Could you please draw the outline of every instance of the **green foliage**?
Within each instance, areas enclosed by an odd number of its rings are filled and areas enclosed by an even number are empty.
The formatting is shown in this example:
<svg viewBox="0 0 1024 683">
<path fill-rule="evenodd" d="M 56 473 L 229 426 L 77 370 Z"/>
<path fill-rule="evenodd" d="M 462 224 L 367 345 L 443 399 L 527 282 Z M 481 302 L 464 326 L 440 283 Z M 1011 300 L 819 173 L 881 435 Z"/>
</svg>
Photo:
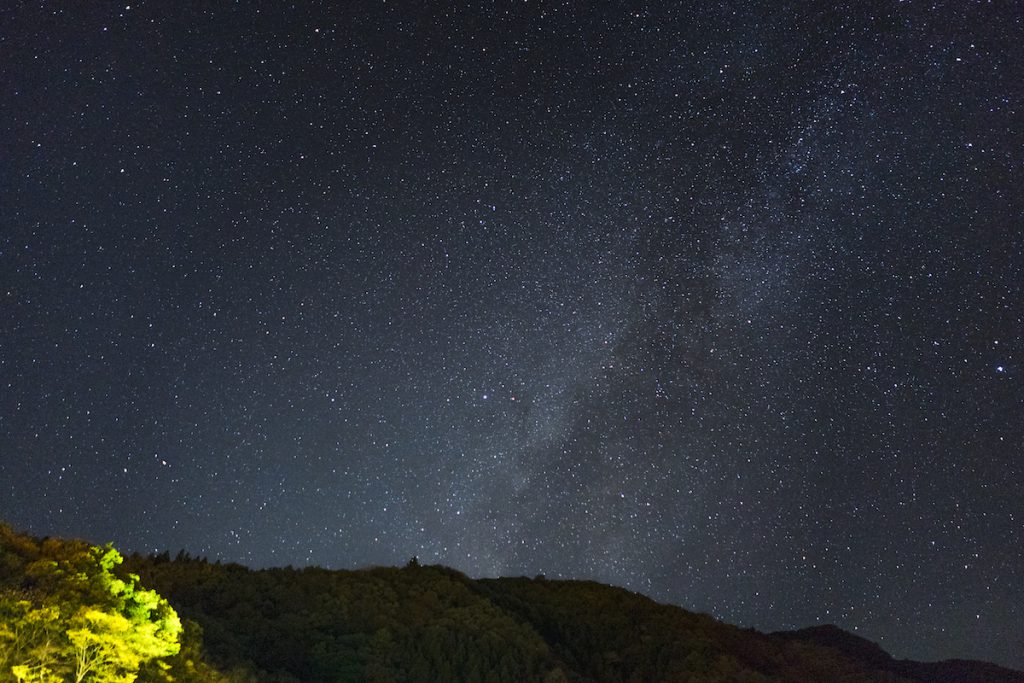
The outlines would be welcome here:
<svg viewBox="0 0 1024 683">
<path fill-rule="evenodd" d="M 723 624 L 707 616 L 656 603 L 640 595 L 596 583 L 517 578 L 474 581 L 451 569 L 409 562 L 406 567 L 345 571 L 279 569 L 251 571 L 237 565 L 214 565 L 200 561 L 154 561 L 134 557 L 132 566 L 150 585 L 171 598 L 182 613 L 202 624 L 211 663 L 222 669 L 246 673 L 252 682 L 305 681 L 310 683 L 356 681 L 391 683 L 414 681 L 527 682 L 550 683 L 680 681 L 734 681 L 750 683 L 773 681 L 899 681 L 894 676 L 864 668 L 828 649 L 801 642 L 790 642 Z"/>
<path fill-rule="evenodd" d="M 36 608 L 29 600 L 21 600 L 8 593 L 0 596 L 0 674 L 0 681 L 8 671 L 17 680 L 44 683 L 49 683 L 61 680 L 57 671 L 59 664 L 59 652 L 55 643 L 59 640 L 59 609 L 53 605 Z"/>
<path fill-rule="evenodd" d="M 557 666 L 541 637 L 481 596 L 465 576 L 444 568 L 413 566 L 403 569 L 381 568 L 356 572 L 331 572 L 318 569 L 249 571 L 235 565 L 218 566 L 200 562 L 149 563 L 140 559 L 134 561 L 148 583 L 173 598 L 180 609 L 203 625 L 205 644 L 217 666 L 224 669 L 243 667 L 259 673 L 263 681 L 289 676 L 302 681 L 424 680 L 431 681 L 537 681 Z"/>
<path fill-rule="evenodd" d="M 597 583 L 520 578 L 473 580 L 456 571 L 411 560 L 405 567 L 342 571 L 280 569 L 252 571 L 235 564 L 211 564 L 181 552 L 173 561 L 167 553 L 151 558 L 132 556 L 123 566 L 116 551 L 75 541 L 31 540 L 0 525 L 0 683 L 88 683 L 341 683 L 345 682 L 608 683 L 731 681 L 746 683 L 822 681 L 900 683 L 897 674 L 833 648 L 802 639 L 771 636 L 730 626 L 703 615 L 656 603 L 640 595 Z M 163 594 L 185 618 L 180 621 Z"/>
<path fill-rule="evenodd" d="M 178 653 L 181 624 L 174 610 L 157 593 L 140 587 L 137 575 L 116 576 L 113 572 L 123 559 L 113 547 L 95 547 L 82 542 L 51 539 L 37 541 L 0 526 L 0 681 L 18 680 L 27 683 L 53 683 L 72 680 L 76 683 L 129 683 L 135 680 L 141 665 Z"/>
</svg>

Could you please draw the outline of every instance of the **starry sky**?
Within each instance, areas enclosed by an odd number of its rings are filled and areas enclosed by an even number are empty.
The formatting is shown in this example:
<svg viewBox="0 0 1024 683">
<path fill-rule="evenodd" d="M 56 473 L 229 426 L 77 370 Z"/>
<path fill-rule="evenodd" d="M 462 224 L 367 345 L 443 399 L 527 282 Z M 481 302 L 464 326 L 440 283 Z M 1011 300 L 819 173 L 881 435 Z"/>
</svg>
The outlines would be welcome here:
<svg viewBox="0 0 1024 683">
<path fill-rule="evenodd" d="M 879 642 L 900 658 L 973 657 L 1024 668 L 1024 10 L 1014 2 L 545 3 L 18 2 L 0 8 L 0 518 L 32 533 L 81 536 L 126 550 L 188 552 L 259 567 L 314 564 L 335 568 L 404 563 L 412 555 L 478 576 L 533 574 L 610 582 L 745 626 L 776 630 L 830 622 Z"/>
</svg>

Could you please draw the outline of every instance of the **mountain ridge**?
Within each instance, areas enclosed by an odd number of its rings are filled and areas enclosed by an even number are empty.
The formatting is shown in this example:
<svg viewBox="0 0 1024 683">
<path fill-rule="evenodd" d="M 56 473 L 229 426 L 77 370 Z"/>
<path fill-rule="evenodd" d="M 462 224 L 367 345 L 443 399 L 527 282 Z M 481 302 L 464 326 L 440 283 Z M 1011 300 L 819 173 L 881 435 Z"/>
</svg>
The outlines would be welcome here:
<svg viewBox="0 0 1024 683">
<path fill-rule="evenodd" d="M 119 568 L 110 559 L 116 551 L 75 541 L 31 538 L 0 525 L 0 604 L 60 605 L 69 593 L 63 586 L 74 573 L 63 569 L 73 557 L 78 575 L 109 571 L 164 598 L 181 618 L 180 651 L 162 661 L 139 666 L 137 681 L 190 683 L 312 683 L 430 681 L 585 683 L 704 681 L 777 682 L 826 681 L 859 682 L 1024 683 L 1024 673 L 977 661 L 918 662 L 894 659 L 875 643 L 830 625 L 772 633 L 740 628 L 628 590 L 591 581 L 517 577 L 474 579 L 452 568 L 412 561 L 404 567 L 377 567 L 354 570 L 326 570 L 318 567 L 259 569 L 192 558 L 185 553 L 127 557 Z M 89 558 L 107 558 L 105 568 L 89 569 Z M 5 652 L 0 628 L 0 664 L 14 661 Z M 47 568 L 52 584 L 39 583 L 40 567 Z M 0 670 L 0 683 L 15 679 Z"/>
<path fill-rule="evenodd" d="M 789 631 L 774 632 L 770 635 L 788 639 L 801 640 L 832 648 L 862 661 L 869 662 L 878 670 L 889 671 L 912 680 L 939 683 L 959 683 L 963 681 L 983 681 L 987 683 L 1014 683 L 1024 678 L 1024 673 L 985 661 L 953 658 L 930 662 L 894 658 L 877 644 L 870 640 L 844 630 L 833 624 L 826 624 Z"/>
</svg>

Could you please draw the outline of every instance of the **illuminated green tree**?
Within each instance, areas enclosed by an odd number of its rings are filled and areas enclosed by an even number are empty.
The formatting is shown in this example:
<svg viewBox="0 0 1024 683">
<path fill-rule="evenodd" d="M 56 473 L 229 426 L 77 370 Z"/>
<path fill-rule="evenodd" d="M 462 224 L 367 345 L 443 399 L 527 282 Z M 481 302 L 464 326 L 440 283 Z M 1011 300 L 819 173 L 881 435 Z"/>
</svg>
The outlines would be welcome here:
<svg viewBox="0 0 1024 683">
<path fill-rule="evenodd" d="M 57 671 L 61 668 L 58 642 L 61 635 L 59 627 L 59 610 L 54 606 L 35 608 L 28 600 L 18 600 L 8 595 L 0 598 L 0 680 L 7 680 L 9 675 L 13 675 L 16 680 L 28 683 L 57 683 L 63 679 Z"/>
<path fill-rule="evenodd" d="M 74 682 L 94 681 L 98 683 L 131 683 L 135 678 L 140 666 L 152 659 L 173 655 L 178 651 L 177 630 L 166 628 L 159 620 L 147 619 L 143 621 L 132 620 L 124 615 L 86 608 L 79 613 L 73 621 L 74 628 L 67 629 L 66 634 L 74 655 Z"/>
<path fill-rule="evenodd" d="M 21 569 L 10 573 L 0 590 L 0 683 L 13 680 L 23 683 L 132 683 L 142 665 L 178 653 L 181 624 L 175 611 L 156 592 L 139 587 L 137 575 L 118 578 L 112 571 L 122 560 L 120 554 L 109 546 L 102 548 L 79 542 L 46 540 L 36 543 L 0 527 L 0 556 L 5 567 Z"/>
</svg>

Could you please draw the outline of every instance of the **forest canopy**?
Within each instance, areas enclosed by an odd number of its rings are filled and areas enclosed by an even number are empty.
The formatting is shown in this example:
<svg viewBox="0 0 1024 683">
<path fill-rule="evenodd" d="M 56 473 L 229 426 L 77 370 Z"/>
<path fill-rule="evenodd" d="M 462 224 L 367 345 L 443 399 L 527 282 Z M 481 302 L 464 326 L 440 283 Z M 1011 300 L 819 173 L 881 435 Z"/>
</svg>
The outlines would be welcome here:
<svg viewBox="0 0 1024 683">
<path fill-rule="evenodd" d="M 99 547 L 82 542 L 51 539 L 38 540 L 15 533 L 8 527 L 0 524 L 0 681 L 17 681 L 27 683 L 54 683 L 70 681 L 77 683 L 130 683 L 136 680 L 140 667 L 179 652 L 182 625 L 175 610 L 157 592 L 142 587 L 136 574 L 115 575 L 114 570 L 124 559 L 112 546 Z"/>
<path fill-rule="evenodd" d="M 316 567 L 252 570 L 242 566 L 193 558 L 186 553 L 123 557 L 113 548 L 80 541 L 30 538 L 0 524 L 0 683 L 699 683 L 703 682 L 790 683 L 822 682 L 865 683 L 1024 683 L 1024 674 L 981 662 L 956 661 L 928 663 L 897 660 L 869 641 L 829 625 L 772 635 L 743 629 L 619 588 L 594 582 L 528 578 L 473 579 L 451 568 L 410 561 L 406 566 L 333 571 Z"/>
</svg>

